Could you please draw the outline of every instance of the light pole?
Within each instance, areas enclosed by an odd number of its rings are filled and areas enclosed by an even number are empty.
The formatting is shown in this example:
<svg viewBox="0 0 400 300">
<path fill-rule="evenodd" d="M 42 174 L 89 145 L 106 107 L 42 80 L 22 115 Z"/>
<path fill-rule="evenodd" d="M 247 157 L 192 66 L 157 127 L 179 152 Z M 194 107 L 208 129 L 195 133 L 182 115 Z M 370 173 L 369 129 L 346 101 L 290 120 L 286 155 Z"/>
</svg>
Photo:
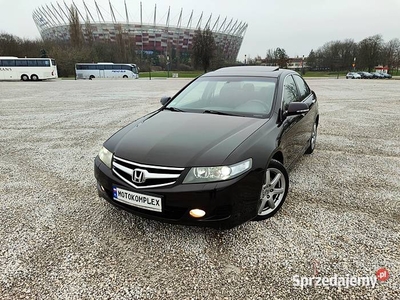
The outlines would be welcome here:
<svg viewBox="0 0 400 300">
<path fill-rule="evenodd" d="M 245 53 L 244 58 L 245 56 L 244 63 L 246 66 L 247 62 L 247 55 Z"/>
<path fill-rule="evenodd" d="M 302 75 L 304 75 L 304 54 L 302 57 L 302 65 L 301 63 L 302 67 Z"/>
<path fill-rule="evenodd" d="M 170 63 L 170 58 L 168 54 L 167 56 L 167 78 L 169 78 Z"/>
</svg>

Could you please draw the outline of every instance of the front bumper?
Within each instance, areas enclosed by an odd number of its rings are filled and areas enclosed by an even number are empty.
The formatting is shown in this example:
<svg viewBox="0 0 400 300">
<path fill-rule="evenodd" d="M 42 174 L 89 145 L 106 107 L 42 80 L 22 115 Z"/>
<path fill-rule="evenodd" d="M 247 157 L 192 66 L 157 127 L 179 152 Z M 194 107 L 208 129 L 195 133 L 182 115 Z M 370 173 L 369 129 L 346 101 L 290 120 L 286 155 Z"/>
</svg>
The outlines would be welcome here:
<svg viewBox="0 0 400 300">
<path fill-rule="evenodd" d="M 106 166 L 96 157 L 94 164 L 94 171 L 97 182 L 98 194 L 113 205 L 140 216 L 165 222 L 179 224 L 205 226 L 220 228 L 231 228 L 254 218 L 257 214 L 262 183 L 263 175 L 263 171 L 252 171 L 231 180 L 219 182 L 200 184 L 176 184 L 168 187 L 160 188 L 142 189 L 138 190 L 130 186 L 114 175 L 110 169 Z M 113 186 L 117 186 L 130 191 L 142 194 L 153 195 L 162 198 L 162 212 L 156 212 L 140 208 L 122 203 L 113 199 Z M 204 210 L 207 214 L 201 218 L 194 218 L 190 216 L 189 211 L 196 208 Z"/>
</svg>

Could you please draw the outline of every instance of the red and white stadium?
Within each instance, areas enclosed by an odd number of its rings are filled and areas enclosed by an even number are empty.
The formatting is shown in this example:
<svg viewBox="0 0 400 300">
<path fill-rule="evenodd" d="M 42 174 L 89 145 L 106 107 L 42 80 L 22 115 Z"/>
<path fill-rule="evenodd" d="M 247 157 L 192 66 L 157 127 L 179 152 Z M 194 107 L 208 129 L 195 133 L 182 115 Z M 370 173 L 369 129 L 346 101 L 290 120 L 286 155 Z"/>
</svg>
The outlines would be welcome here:
<svg viewBox="0 0 400 300">
<path fill-rule="evenodd" d="M 137 51 L 150 54 L 154 52 L 161 54 L 167 53 L 167 49 L 175 48 L 180 53 L 190 53 L 193 39 L 196 29 L 209 28 L 212 32 L 218 48 L 222 50 L 222 55 L 225 60 L 236 60 L 241 45 L 247 28 L 248 24 L 241 21 L 219 16 L 215 18 L 201 14 L 196 16 L 192 10 L 186 15 L 182 8 L 174 14 L 178 17 L 173 20 L 170 6 L 159 21 L 158 17 L 157 4 L 151 14 L 151 20 L 145 18 L 142 7 L 142 2 L 138 3 L 136 8 L 128 8 L 126 1 L 119 0 L 121 6 L 118 10 L 109 0 L 106 7 L 99 5 L 100 1 L 92 0 L 82 0 L 81 3 L 54 2 L 37 7 L 33 13 L 33 18 L 43 39 L 54 39 L 69 40 L 70 36 L 69 31 L 72 7 L 76 9 L 85 39 L 89 39 L 88 32 L 94 41 L 106 40 L 111 41 L 116 41 L 117 35 L 122 33 L 135 41 Z M 131 17 L 136 14 L 136 18 Z"/>
</svg>

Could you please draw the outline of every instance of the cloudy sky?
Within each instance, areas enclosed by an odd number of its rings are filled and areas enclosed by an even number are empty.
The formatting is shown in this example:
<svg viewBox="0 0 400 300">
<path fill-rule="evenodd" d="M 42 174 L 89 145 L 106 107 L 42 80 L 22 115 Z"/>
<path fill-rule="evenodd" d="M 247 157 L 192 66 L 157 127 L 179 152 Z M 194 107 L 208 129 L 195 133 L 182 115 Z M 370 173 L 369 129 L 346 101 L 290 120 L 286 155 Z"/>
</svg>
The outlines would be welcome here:
<svg viewBox="0 0 400 300">
<path fill-rule="evenodd" d="M 279 47 L 284 48 L 289 56 L 307 56 L 311 49 L 317 49 L 328 41 L 352 38 L 357 42 L 366 37 L 380 33 L 385 41 L 395 38 L 400 38 L 400 0 L 260 0 L 234 1 L 219 0 L 159 0 L 143 1 L 143 22 L 152 23 L 155 3 L 157 7 L 157 23 L 166 23 L 168 7 L 171 6 L 170 25 L 177 24 L 181 8 L 183 8 L 183 18 L 182 25 L 186 25 L 193 9 L 193 25 L 194 27 L 203 11 L 203 26 L 211 15 L 214 22 L 220 14 L 220 23 L 225 18 L 247 22 L 248 26 L 238 58 L 243 61 L 245 53 L 249 58 L 258 55 L 265 57 L 267 49 Z M 0 0 L 0 33 L 9 33 L 24 38 L 36 39 L 40 37 L 39 32 L 32 18 L 32 11 L 39 6 L 57 2 L 50 0 Z M 140 22 L 140 1 L 132 0 L 126 0 L 131 21 Z M 116 19 L 124 20 L 124 0 L 110 0 L 116 11 Z M 98 5 L 105 11 L 109 11 L 108 0 L 97 0 Z M 95 9 L 94 0 L 84 0 L 88 7 Z M 79 9 L 83 7 L 81 0 L 74 0 Z M 66 4 L 71 4 L 71 0 L 65 0 Z M 104 12 L 104 18 L 111 20 Z M 62 5 L 64 0 L 57 0 Z"/>
</svg>

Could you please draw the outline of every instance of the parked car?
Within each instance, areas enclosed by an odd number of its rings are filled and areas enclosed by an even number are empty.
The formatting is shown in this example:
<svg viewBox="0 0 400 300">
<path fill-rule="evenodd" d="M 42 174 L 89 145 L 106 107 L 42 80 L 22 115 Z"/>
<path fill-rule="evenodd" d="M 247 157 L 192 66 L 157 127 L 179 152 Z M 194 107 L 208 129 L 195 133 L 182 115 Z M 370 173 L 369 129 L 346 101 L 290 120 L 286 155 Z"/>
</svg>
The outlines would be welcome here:
<svg viewBox="0 0 400 300">
<path fill-rule="evenodd" d="M 372 72 L 374 73 L 370 73 L 372 74 L 374 79 L 383 79 L 385 78 L 383 74 L 384 73 L 376 72 Z"/>
<path fill-rule="evenodd" d="M 381 73 L 384 77 L 385 78 L 389 79 L 392 78 L 392 75 L 387 73 Z"/>
<path fill-rule="evenodd" d="M 362 79 L 369 79 L 373 78 L 373 75 L 371 73 L 362 71 L 357 73 L 361 76 Z"/>
<path fill-rule="evenodd" d="M 358 73 L 354 72 L 350 72 L 346 74 L 346 79 L 350 79 L 348 78 L 355 79 L 361 79 L 361 77 Z"/>
<path fill-rule="evenodd" d="M 262 220 L 272 216 L 280 209 L 287 196 L 289 184 L 288 171 L 304 153 L 312 153 L 315 149 L 319 119 L 317 96 L 298 73 L 277 67 L 257 66 L 240 66 L 219 69 L 205 74 L 194 80 L 172 97 L 161 98 L 162 106 L 157 110 L 142 117 L 118 131 L 105 142 L 94 162 L 94 170 L 99 195 L 115 206 L 141 216 L 171 223 L 229 228 L 250 220 Z"/>
</svg>

